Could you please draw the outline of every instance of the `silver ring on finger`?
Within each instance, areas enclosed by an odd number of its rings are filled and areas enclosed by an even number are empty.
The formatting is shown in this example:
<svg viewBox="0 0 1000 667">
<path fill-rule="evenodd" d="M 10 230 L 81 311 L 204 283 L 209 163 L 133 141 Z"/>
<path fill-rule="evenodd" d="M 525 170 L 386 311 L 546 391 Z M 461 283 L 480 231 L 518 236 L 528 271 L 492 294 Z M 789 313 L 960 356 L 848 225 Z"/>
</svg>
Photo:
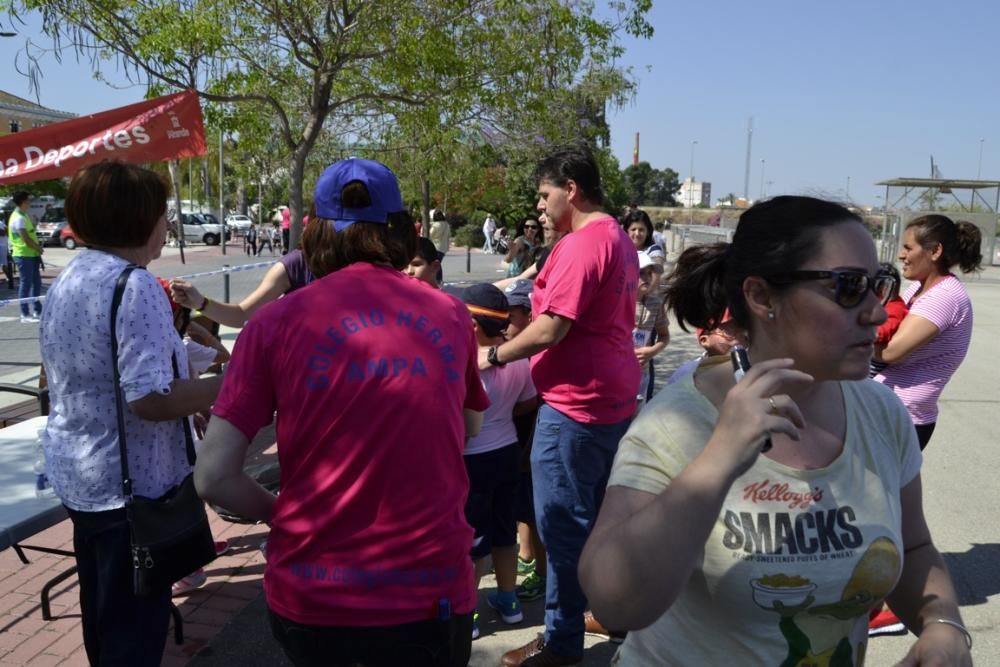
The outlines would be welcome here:
<svg viewBox="0 0 1000 667">
<path fill-rule="evenodd" d="M 775 401 L 773 396 L 768 398 L 769 406 L 770 406 L 768 412 L 773 415 L 777 415 L 779 413 L 779 409 Z"/>
</svg>

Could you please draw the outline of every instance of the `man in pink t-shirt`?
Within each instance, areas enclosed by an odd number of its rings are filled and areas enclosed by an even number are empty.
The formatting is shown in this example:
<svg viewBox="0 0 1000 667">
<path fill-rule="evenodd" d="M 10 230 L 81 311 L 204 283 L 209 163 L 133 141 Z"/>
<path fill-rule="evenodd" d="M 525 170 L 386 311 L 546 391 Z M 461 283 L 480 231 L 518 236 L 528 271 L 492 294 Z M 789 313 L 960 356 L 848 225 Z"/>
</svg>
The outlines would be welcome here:
<svg viewBox="0 0 1000 667">
<path fill-rule="evenodd" d="M 602 210 L 600 175 L 592 155 L 581 148 L 559 151 L 541 162 L 537 170 L 539 200 L 537 206 L 565 236 L 556 244 L 535 281 L 532 297 L 533 320 L 518 337 L 488 351 L 487 362 L 496 366 L 531 356 L 533 382 L 544 403 L 538 413 L 531 455 L 537 525 L 548 556 L 544 637 L 503 655 L 505 666 L 574 665 L 582 658 L 586 599 L 577 580 L 577 566 L 583 547 L 597 516 L 615 453 L 636 406 L 636 390 L 641 376 L 632 343 L 639 269 L 635 247 L 617 221 Z"/>
<path fill-rule="evenodd" d="M 479 378 L 476 342 L 464 304 L 399 272 L 412 256 L 415 239 L 410 222 L 392 215 L 403 208 L 395 177 L 387 167 L 371 160 L 350 159 L 332 165 L 321 176 L 316 187 L 316 218 L 309 232 L 320 235 L 308 260 L 317 280 L 258 311 L 240 334 L 195 473 L 199 492 L 222 507 L 271 524 L 264 583 L 274 635 L 295 664 L 464 664 L 468 661 L 475 596 L 469 552 L 474 536 L 463 515 L 469 487 L 463 460 L 464 438 L 476 433 L 489 403 Z M 241 471 L 247 445 L 276 412 L 281 496 L 269 494 Z M 448 662 L 420 661 L 423 654 L 450 657 Z"/>
</svg>

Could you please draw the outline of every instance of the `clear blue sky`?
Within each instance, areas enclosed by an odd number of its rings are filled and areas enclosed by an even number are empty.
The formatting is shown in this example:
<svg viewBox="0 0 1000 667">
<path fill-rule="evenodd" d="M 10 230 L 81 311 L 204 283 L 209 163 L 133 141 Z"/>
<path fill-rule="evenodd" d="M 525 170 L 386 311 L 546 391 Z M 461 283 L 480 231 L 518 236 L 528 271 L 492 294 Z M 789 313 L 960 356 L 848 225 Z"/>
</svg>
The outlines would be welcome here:
<svg viewBox="0 0 1000 667">
<path fill-rule="evenodd" d="M 657 32 L 651 41 L 627 40 L 623 64 L 633 67 L 640 86 L 632 104 L 611 113 L 612 146 L 623 167 L 631 162 L 634 132 L 641 132 L 640 158 L 658 168 L 672 167 L 684 177 L 690 172 L 691 144 L 695 140 L 695 177 L 712 182 L 714 197 L 743 192 L 747 118 L 755 117 L 749 195 L 759 196 L 763 158 L 768 195 L 819 191 L 842 198 L 850 176 L 850 197 L 860 203 L 877 205 L 882 190 L 873 183 L 886 178 L 929 175 L 929 155 L 933 155 L 945 177 L 975 178 L 983 138 L 982 178 L 1000 180 L 1000 122 L 998 90 L 1000 4 L 992 0 L 960 0 L 945 4 L 923 0 L 843 0 L 833 3 L 780 0 L 714 0 L 684 3 L 657 1 L 650 18 Z M 60 65 L 50 56 L 45 59 L 41 102 L 48 107 L 79 113 L 99 111 L 142 99 L 143 88 L 114 89 L 93 80 L 88 64 L 77 65 L 71 55 Z M 21 37 L 0 39 L 0 88 L 28 98 L 28 83 L 13 70 L 14 52 L 24 43 Z M 17 31 L 41 37 L 37 17 Z M 106 78 L 122 83 L 122 77 L 109 69 Z"/>
</svg>

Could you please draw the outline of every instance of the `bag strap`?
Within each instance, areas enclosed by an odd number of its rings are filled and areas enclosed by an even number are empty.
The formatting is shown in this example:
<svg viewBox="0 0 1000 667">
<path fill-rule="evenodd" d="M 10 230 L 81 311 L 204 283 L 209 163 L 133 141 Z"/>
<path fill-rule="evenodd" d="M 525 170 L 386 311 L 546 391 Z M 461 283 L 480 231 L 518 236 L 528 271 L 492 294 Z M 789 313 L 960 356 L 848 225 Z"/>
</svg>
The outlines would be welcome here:
<svg viewBox="0 0 1000 667">
<path fill-rule="evenodd" d="M 194 443 L 190 422 L 187 417 L 182 417 L 181 420 L 185 437 L 185 444 L 187 460 L 190 466 L 194 466 L 196 459 L 196 455 Z M 176 354 L 172 355 L 172 366 L 175 379 L 180 379 L 178 364 Z"/>
<path fill-rule="evenodd" d="M 132 481 L 129 475 L 126 444 L 126 436 L 124 412 L 124 400 L 122 395 L 120 375 L 118 365 L 117 315 L 129 275 L 139 267 L 135 265 L 128 265 L 118 277 L 112 301 L 111 314 L 111 336 L 112 364 L 118 431 L 119 448 L 123 489 L 123 493 L 128 504 L 132 498 Z M 185 439 L 186 456 L 189 465 L 195 465 L 196 456 L 193 437 L 188 419 L 182 416 L 181 421 Z M 180 379 L 179 370 L 176 354 L 171 356 L 174 379 Z"/>
<path fill-rule="evenodd" d="M 126 434 L 124 412 L 124 403 L 121 388 L 120 374 L 118 367 L 117 316 L 124 291 L 130 274 L 139 267 L 131 264 L 123 269 L 117 280 L 112 300 L 110 326 L 111 335 L 112 367 L 117 419 L 119 448 L 121 469 L 123 494 L 128 505 L 132 502 L 132 481 L 129 476 L 126 447 Z"/>
</svg>

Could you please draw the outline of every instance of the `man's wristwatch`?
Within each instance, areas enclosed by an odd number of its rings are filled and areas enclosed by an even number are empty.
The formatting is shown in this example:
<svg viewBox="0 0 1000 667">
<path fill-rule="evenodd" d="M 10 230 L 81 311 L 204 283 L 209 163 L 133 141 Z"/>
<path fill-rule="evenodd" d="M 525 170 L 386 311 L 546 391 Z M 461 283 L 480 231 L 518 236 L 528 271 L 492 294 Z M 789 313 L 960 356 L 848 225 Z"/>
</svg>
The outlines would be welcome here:
<svg viewBox="0 0 1000 667">
<path fill-rule="evenodd" d="M 488 349 L 487 356 L 487 361 L 492 365 L 498 367 L 502 367 L 506 364 L 500 362 L 497 355 L 497 346 L 492 346 Z"/>
</svg>

